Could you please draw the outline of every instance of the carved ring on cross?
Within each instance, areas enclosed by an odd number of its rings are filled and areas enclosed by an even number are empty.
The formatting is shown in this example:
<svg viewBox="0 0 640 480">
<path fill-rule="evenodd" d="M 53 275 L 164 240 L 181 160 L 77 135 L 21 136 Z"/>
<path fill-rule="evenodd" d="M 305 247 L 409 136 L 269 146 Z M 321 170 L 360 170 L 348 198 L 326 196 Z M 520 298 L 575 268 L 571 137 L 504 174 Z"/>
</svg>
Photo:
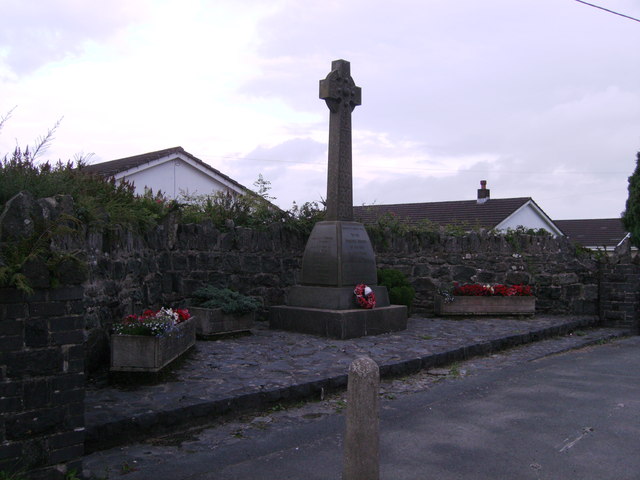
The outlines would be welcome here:
<svg viewBox="0 0 640 480">
<path fill-rule="evenodd" d="M 348 62 L 343 62 L 347 64 L 346 70 L 342 64 L 330 72 L 325 79 L 320 81 L 320 98 L 325 100 L 328 107 L 332 113 L 337 113 L 341 106 L 348 108 L 351 113 L 357 105 L 361 105 L 361 88 L 356 86 L 354 81 L 349 73 Z"/>
</svg>

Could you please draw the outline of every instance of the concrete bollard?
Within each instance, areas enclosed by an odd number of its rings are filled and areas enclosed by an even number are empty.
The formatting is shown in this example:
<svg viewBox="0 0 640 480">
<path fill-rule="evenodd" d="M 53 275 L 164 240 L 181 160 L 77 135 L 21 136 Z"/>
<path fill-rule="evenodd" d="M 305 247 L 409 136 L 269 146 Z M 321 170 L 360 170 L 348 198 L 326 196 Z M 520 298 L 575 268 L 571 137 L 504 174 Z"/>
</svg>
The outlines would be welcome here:
<svg viewBox="0 0 640 480">
<path fill-rule="evenodd" d="M 379 480 L 379 367 L 370 357 L 359 357 L 351 363 L 348 373 L 347 407 L 346 414 L 346 430 L 344 444 L 344 451 L 343 480 Z"/>
</svg>

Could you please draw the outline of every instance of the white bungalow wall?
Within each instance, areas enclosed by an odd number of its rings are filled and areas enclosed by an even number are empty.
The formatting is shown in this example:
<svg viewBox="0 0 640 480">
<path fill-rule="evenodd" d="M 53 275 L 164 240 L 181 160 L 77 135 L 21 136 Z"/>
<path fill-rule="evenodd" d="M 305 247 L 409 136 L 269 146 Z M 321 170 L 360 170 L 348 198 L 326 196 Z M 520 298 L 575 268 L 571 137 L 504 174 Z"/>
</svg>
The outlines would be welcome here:
<svg viewBox="0 0 640 480">
<path fill-rule="evenodd" d="M 507 218 L 496 227 L 496 230 L 506 231 L 510 228 L 515 229 L 520 226 L 522 226 L 528 229 L 545 229 L 555 236 L 562 235 L 562 233 L 547 219 L 545 215 L 540 213 L 538 209 L 531 203 L 527 203 Z"/>
<path fill-rule="evenodd" d="M 143 194 L 146 187 L 151 188 L 155 195 L 160 189 L 167 198 L 178 198 L 181 194 L 198 195 L 209 195 L 219 191 L 230 190 L 225 185 L 181 159 L 177 158 L 139 171 L 135 171 L 123 177 L 127 180 L 134 183 L 136 194 Z"/>
</svg>

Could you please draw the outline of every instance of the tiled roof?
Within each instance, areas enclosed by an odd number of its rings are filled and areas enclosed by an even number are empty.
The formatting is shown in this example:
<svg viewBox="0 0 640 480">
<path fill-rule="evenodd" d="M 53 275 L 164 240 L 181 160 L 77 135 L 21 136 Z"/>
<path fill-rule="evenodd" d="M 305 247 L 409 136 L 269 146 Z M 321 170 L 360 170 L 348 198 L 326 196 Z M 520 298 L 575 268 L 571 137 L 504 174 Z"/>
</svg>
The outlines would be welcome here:
<svg viewBox="0 0 640 480">
<path fill-rule="evenodd" d="M 386 214 L 392 214 L 409 224 L 416 224 L 426 220 L 441 225 L 459 224 L 489 229 L 495 227 L 521 207 L 533 199 L 529 197 L 522 197 L 518 198 L 491 199 L 480 205 L 476 200 L 399 204 L 385 205 L 358 206 L 354 207 L 354 220 L 364 223 L 372 223 Z"/>
<path fill-rule="evenodd" d="M 627 234 L 620 218 L 611 218 L 607 219 L 562 220 L 554 220 L 554 222 L 565 234 L 569 239 L 577 242 L 586 247 L 615 247 L 622 241 Z"/>
<path fill-rule="evenodd" d="M 210 171 L 216 175 L 221 177 L 234 184 L 243 190 L 248 191 L 248 189 L 226 175 L 199 159 L 185 151 L 181 146 L 171 148 L 105 162 L 84 166 L 83 169 L 85 172 L 92 173 L 107 177 L 110 177 L 122 172 L 135 168 L 162 158 L 167 156 L 181 154 L 187 157 Z"/>
</svg>

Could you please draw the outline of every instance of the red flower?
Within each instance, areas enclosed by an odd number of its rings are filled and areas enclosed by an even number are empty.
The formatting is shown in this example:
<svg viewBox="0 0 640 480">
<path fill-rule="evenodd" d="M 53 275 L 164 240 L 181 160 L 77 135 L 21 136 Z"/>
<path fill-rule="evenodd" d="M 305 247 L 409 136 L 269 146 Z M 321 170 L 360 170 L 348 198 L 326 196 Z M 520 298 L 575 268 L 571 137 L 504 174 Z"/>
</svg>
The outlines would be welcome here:
<svg viewBox="0 0 640 480">
<path fill-rule="evenodd" d="M 499 284 L 493 285 L 467 284 L 459 285 L 456 281 L 452 292 L 454 296 L 528 296 L 533 295 L 531 286 L 527 285 L 507 285 Z"/>
</svg>

